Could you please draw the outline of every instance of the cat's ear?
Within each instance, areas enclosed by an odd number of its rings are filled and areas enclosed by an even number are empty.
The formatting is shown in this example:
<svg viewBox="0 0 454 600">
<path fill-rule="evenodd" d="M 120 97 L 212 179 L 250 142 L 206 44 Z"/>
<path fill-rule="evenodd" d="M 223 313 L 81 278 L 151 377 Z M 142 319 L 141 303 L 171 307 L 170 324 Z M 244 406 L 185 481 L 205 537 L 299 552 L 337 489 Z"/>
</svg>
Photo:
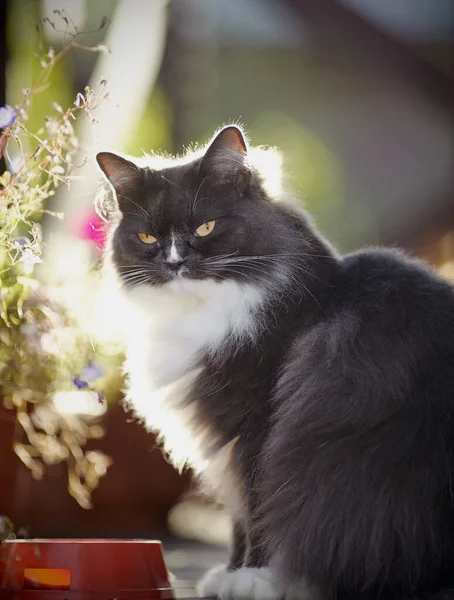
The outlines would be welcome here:
<svg viewBox="0 0 454 600">
<path fill-rule="evenodd" d="M 101 152 L 96 155 L 97 163 L 112 186 L 115 191 L 120 209 L 122 210 L 126 205 L 129 199 L 138 186 L 142 184 L 142 176 L 140 168 L 132 162 L 122 157 L 110 152 Z"/>
<path fill-rule="evenodd" d="M 200 168 L 201 172 L 204 176 L 212 176 L 221 181 L 240 175 L 248 174 L 249 170 L 247 160 L 247 145 L 243 133 L 239 127 L 235 126 L 227 126 L 220 131 L 214 138 L 207 150 L 202 160 Z"/>
</svg>

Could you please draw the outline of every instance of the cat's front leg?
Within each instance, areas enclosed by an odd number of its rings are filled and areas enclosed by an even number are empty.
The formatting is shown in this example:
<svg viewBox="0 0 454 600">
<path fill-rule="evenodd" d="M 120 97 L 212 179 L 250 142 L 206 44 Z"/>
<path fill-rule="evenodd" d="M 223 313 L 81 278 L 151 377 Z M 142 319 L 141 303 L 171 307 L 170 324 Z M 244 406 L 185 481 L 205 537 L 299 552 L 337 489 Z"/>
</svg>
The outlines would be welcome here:
<svg viewBox="0 0 454 600">
<path fill-rule="evenodd" d="M 259 513 L 254 498 L 250 498 L 249 510 L 251 517 L 248 521 L 246 535 L 243 539 L 244 549 L 244 561 L 236 563 L 235 568 L 227 570 L 218 593 L 219 600 L 316 600 L 316 596 L 310 588 L 302 581 L 296 585 L 283 583 L 268 566 L 268 560 L 263 539 L 259 529 L 255 524 L 252 516 Z"/>
<path fill-rule="evenodd" d="M 254 535 L 252 528 L 248 533 L 243 564 L 233 570 L 227 572 L 219 590 L 218 597 L 222 600 L 286 600 L 286 591 L 283 586 L 279 583 L 270 569 L 266 566 L 262 543 L 260 539 Z"/>
<path fill-rule="evenodd" d="M 231 554 L 228 564 L 219 565 L 208 571 L 199 584 L 198 591 L 200 596 L 208 598 L 218 598 L 222 600 L 284 600 L 285 596 L 284 592 L 273 583 L 270 570 L 264 567 L 263 545 L 251 526 L 246 532 L 246 528 L 238 521 L 233 525 Z"/>
<path fill-rule="evenodd" d="M 228 568 L 229 572 L 239 569 L 243 566 L 248 550 L 247 536 L 244 525 L 240 521 L 235 521 L 232 534 L 232 544 Z"/>
<path fill-rule="evenodd" d="M 221 588 L 225 581 L 229 573 L 241 568 L 244 563 L 247 550 L 247 540 L 245 528 L 239 521 L 235 521 L 233 526 L 232 537 L 232 542 L 230 556 L 228 564 L 224 564 L 218 565 L 207 572 L 198 585 L 198 592 L 200 596 L 208 598 L 219 598 Z"/>
<path fill-rule="evenodd" d="M 257 513 L 257 499 L 254 494 L 249 494 L 247 527 L 243 539 L 243 556 L 241 562 L 237 561 L 234 568 L 227 572 L 218 593 L 219 600 L 285 600 L 285 590 L 277 581 L 270 569 L 266 567 L 266 560 L 264 544 L 258 528 L 254 524 L 254 517 Z"/>
</svg>

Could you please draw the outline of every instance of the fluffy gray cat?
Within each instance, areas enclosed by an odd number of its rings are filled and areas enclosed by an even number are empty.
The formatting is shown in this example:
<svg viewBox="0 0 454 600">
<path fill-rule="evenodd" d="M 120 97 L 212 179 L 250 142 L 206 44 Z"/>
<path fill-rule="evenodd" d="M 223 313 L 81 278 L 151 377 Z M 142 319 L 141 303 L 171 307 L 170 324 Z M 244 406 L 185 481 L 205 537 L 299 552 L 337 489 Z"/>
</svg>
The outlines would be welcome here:
<svg viewBox="0 0 454 600">
<path fill-rule="evenodd" d="M 172 162 L 153 158 L 131 159 L 104 152 L 96 157 L 113 193 L 105 198 L 111 207 L 108 261 L 117 275 L 128 310 L 126 343 L 129 403 L 150 429 L 157 431 L 176 466 L 190 465 L 208 488 L 230 509 L 235 524 L 230 563 L 208 574 L 201 585 L 202 594 L 228 600 L 336 599 L 387 600 L 409 597 L 451 597 L 447 589 L 454 581 L 454 516 L 452 486 L 454 458 L 454 289 L 426 266 L 395 251 L 372 249 L 341 257 L 326 242 L 297 203 L 277 185 L 272 153 L 249 150 L 242 132 L 236 125 L 220 129 L 206 149 Z"/>
</svg>

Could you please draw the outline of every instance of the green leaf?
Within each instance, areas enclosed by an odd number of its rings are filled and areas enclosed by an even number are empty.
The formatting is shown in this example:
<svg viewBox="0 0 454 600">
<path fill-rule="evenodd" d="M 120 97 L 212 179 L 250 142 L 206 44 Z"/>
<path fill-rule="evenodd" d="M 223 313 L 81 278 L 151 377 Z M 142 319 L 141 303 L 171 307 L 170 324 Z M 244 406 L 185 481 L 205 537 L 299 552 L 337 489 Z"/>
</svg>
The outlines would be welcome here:
<svg viewBox="0 0 454 600">
<path fill-rule="evenodd" d="M 9 171 L 5 171 L 1 177 L 0 178 L 0 184 L 4 186 L 6 186 L 9 182 L 11 177 L 11 173 Z"/>
</svg>

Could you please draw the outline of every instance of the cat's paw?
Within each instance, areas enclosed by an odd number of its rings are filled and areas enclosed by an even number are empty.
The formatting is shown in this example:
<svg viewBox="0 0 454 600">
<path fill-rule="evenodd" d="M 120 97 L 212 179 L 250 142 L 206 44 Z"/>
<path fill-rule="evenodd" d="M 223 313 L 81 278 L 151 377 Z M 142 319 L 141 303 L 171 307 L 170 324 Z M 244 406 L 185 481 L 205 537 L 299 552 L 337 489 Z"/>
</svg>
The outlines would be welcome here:
<svg viewBox="0 0 454 600">
<path fill-rule="evenodd" d="M 286 595 L 285 589 L 277 582 L 269 568 L 241 568 L 239 570 L 229 573 L 221 587 L 219 595 L 220 600 L 284 600 Z"/>
<path fill-rule="evenodd" d="M 219 598 L 220 590 L 226 579 L 229 574 L 226 565 L 222 564 L 209 570 L 203 577 L 197 585 L 197 589 L 199 596 L 207 598 Z"/>
</svg>

